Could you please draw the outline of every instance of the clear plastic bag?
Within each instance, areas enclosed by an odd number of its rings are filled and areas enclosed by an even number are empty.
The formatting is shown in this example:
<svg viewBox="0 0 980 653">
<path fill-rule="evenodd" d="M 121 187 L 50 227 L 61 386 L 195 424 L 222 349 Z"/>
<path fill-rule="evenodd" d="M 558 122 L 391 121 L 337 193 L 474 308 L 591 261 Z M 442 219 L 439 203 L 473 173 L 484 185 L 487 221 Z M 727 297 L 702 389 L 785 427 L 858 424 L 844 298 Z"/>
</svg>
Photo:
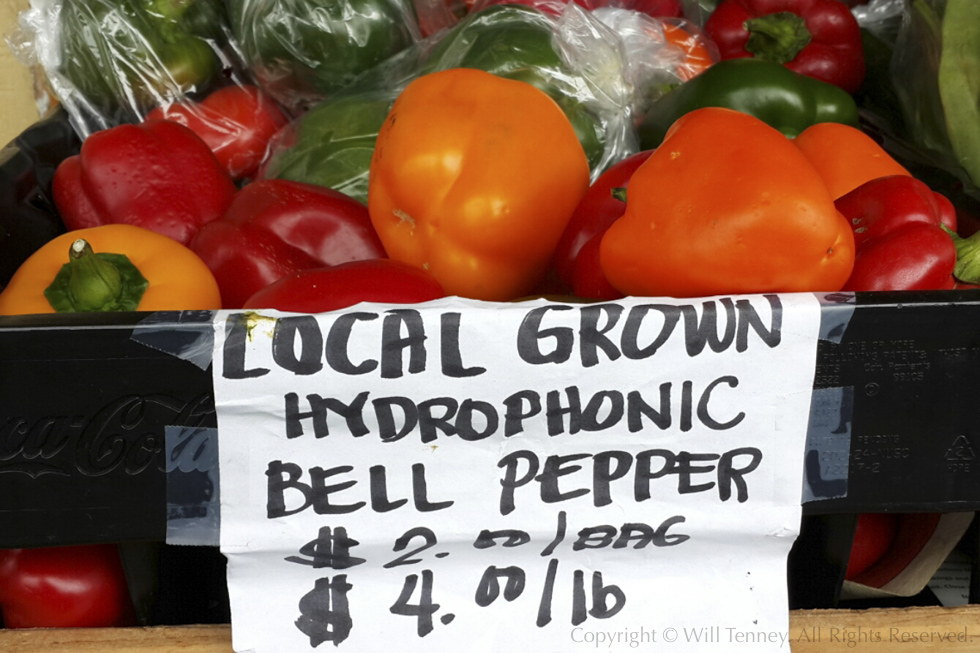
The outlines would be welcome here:
<svg viewBox="0 0 980 653">
<path fill-rule="evenodd" d="M 245 70 L 235 50 L 223 0 L 162 1 L 150 4 L 136 0 L 31 0 L 31 7 L 19 15 L 19 28 L 8 37 L 8 43 L 20 61 L 30 64 L 35 61 L 43 71 L 52 94 L 67 110 L 73 126 L 83 139 L 95 131 L 125 123 L 139 123 L 152 108 L 187 99 L 199 99 L 220 86 L 246 82 Z"/>
<path fill-rule="evenodd" d="M 520 4 L 527 5 L 554 16 L 560 16 L 568 4 L 573 2 L 584 9 L 592 11 L 605 8 L 618 9 L 625 9 L 642 13 L 652 17 L 660 17 L 679 18 L 684 16 L 684 0 L 473 0 L 468 3 L 471 12 L 479 11 L 489 6 L 501 4 Z"/>
<path fill-rule="evenodd" d="M 947 166 L 975 190 L 980 183 L 980 47 L 980 4 L 973 0 L 916 0 L 908 3 L 896 41 L 890 67 L 892 81 L 897 95 L 909 138 L 914 144 L 948 160 Z"/>
<path fill-rule="evenodd" d="M 250 70 L 262 87 L 278 101 L 296 114 L 335 94 L 354 81 L 356 77 L 418 42 L 423 38 L 422 25 L 428 30 L 438 30 L 454 21 L 442 0 L 418 0 L 418 7 L 410 0 L 235 0 L 229 3 L 232 29 Z"/>
<path fill-rule="evenodd" d="M 616 30 L 625 29 L 608 15 L 613 27 L 603 22 L 601 13 L 589 12 L 574 4 L 567 5 L 558 18 L 526 6 L 501 4 L 471 13 L 452 29 L 433 35 L 362 76 L 348 87 L 298 118 L 277 136 L 262 176 L 283 178 L 328 186 L 366 202 L 370 159 L 377 133 L 398 93 L 414 78 L 424 73 L 458 67 L 476 68 L 498 75 L 531 83 L 550 95 L 568 115 L 587 154 L 594 179 L 610 165 L 637 151 L 638 145 L 634 126 L 637 111 L 672 83 L 678 83 L 678 55 L 667 47 L 662 28 L 658 31 L 661 48 L 648 33 L 643 39 L 626 39 Z M 637 12 L 623 12 L 634 18 Z"/>
<path fill-rule="evenodd" d="M 635 11 L 611 8 L 595 9 L 592 14 L 615 33 L 623 45 L 623 57 L 627 67 L 624 77 L 632 87 L 632 111 L 634 119 L 639 123 L 652 102 L 677 85 L 692 78 L 720 60 L 717 47 L 696 24 L 686 18 L 659 18 Z"/>
<path fill-rule="evenodd" d="M 402 89 L 416 76 L 432 44 L 432 40 L 426 40 L 396 55 L 383 64 L 365 73 L 356 81 L 330 98 L 319 103 L 295 119 L 276 134 L 270 143 L 268 156 L 259 178 L 278 178 L 315 184 L 336 190 L 367 204 L 368 173 L 376 139 L 391 106 Z"/>
<path fill-rule="evenodd" d="M 851 12 L 855 17 L 860 27 L 866 30 L 890 46 L 894 46 L 901 25 L 905 7 L 905 0 L 869 0 L 851 7 Z"/>
</svg>

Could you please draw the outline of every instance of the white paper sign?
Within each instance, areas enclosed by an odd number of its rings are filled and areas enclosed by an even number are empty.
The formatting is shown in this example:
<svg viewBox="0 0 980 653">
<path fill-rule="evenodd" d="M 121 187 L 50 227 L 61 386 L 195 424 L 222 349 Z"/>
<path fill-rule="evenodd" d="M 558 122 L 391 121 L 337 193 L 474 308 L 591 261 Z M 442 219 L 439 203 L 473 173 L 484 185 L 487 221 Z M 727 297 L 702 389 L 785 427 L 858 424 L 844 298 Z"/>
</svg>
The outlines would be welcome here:
<svg viewBox="0 0 980 653">
<path fill-rule="evenodd" d="M 317 315 L 223 312 L 215 322 L 214 384 L 220 439 L 221 550 L 227 555 L 234 647 L 237 652 L 367 651 L 619 651 L 666 646 L 681 651 L 788 650 L 787 555 L 799 529 L 803 457 L 819 329 L 819 304 L 812 294 L 791 294 L 690 300 L 628 299 L 605 304 L 487 303 L 450 299 L 414 306 L 360 305 L 344 312 Z"/>
</svg>

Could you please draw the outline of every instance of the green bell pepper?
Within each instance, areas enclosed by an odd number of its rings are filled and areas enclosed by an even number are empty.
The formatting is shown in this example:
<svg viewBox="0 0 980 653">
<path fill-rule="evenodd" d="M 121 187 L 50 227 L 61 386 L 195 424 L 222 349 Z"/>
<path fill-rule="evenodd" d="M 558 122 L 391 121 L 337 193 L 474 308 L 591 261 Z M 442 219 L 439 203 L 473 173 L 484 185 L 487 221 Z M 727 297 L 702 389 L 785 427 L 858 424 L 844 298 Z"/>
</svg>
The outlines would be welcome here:
<svg viewBox="0 0 980 653">
<path fill-rule="evenodd" d="M 229 3 L 233 33 L 240 45 L 247 64 L 260 83 L 271 95 L 290 108 L 303 109 L 349 85 L 357 76 L 413 44 L 420 36 L 413 5 L 405 0 L 273 0 L 267 1 L 235 0 Z"/>
<path fill-rule="evenodd" d="M 358 77 L 355 82 L 314 106 L 294 120 L 276 136 L 261 176 L 268 179 L 277 178 L 319 185 L 337 190 L 367 204 L 368 173 L 376 139 L 391 107 L 401 90 L 419 74 L 427 50 L 419 44 L 408 48 Z"/>
<path fill-rule="evenodd" d="M 221 46 L 228 20 L 222 0 L 65 0 L 60 13 L 59 38 L 62 62 L 59 71 L 83 96 L 87 105 L 109 119 L 109 124 L 133 120 L 134 116 L 119 116 L 120 110 L 141 115 L 164 100 L 209 90 L 220 75 L 222 63 L 211 43 Z"/>
<path fill-rule="evenodd" d="M 377 136 L 393 102 L 392 98 L 382 94 L 375 97 L 354 95 L 333 98 L 316 106 L 285 128 L 288 132 L 287 142 L 274 148 L 265 166 L 263 177 L 267 179 L 283 179 L 319 185 L 339 191 L 363 203 L 367 203 L 369 169 Z"/>
<path fill-rule="evenodd" d="M 679 85 L 652 103 L 638 127 L 641 149 L 653 149 L 661 143 L 667 131 L 676 120 L 692 110 L 704 107 L 720 107 L 734 109 L 758 118 L 790 137 L 794 137 L 811 125 L 822 122 L 835 122 L 858 126 L 858 111 L 853 97 L 839 87 L 793 72 L 781 64 L 753 58 L 721 60 L 699 75 Z"/>
</svg>

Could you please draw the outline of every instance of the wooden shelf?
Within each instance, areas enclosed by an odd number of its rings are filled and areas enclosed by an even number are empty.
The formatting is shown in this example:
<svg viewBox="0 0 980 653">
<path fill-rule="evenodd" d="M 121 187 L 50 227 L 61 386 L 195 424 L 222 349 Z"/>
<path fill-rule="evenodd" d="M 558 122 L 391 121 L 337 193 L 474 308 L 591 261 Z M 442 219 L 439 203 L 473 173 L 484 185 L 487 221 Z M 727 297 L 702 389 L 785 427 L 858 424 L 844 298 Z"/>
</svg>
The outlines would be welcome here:
<svg viewBox="0 0 980 653">
<path fill-rule="evenodd" d="M 980 651 L 980 605 L 952 608 L 923 607 L 917 608 L 854 610 L 805 610 L 791 612 L 790 625 L 791 650 L 795 653 L 889 653 L 915 651 Z M 153 653 L 232 653 L 230 625 L 99 629 L 0 630 L 0 650 L 10 653 Z M 725 650 L 724 643 L 719 643 L 718 650 Z"/>
</svg>

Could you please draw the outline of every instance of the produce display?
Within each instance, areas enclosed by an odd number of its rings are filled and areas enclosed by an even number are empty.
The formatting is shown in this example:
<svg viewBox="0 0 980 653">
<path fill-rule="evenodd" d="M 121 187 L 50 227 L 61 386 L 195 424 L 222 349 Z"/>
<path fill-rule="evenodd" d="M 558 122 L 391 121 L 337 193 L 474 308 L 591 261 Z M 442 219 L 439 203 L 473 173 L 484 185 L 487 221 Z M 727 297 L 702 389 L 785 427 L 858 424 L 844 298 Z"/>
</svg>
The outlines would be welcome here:
<svg viewBox="0 0 980 653">
<path fill-rule="evenodd" d="M 449 295 L 504 303 L 538 295 L 585 303 L 631 296 L 701 297 L 744 293 L 940 290 L 980 283 L 980 236 L 974 235 L 980 144 L 980 17 L 975 0 L 701 0 L 524 0 L 459 3 L 385 0 L 51 0 L 25 13 L 43 80 L 66 111 L 83 145 L 56 169 L 49 191 L 65 231 L 25 259 L 0 290 L 0 314 L 259 308 L 304 312 L 337 310 L 364 301 L 413 304 Z M 70 621 L 22 607 L 16 594 L 32 554 L 0 551 L 0 606 L 6 626 L 118 625 L 132 618 L 108 611 Z M 857 538 L 871 532 L 879 542 L 856 545 L 851 576 L 884 552 L 891 519 L 861 518 Z M 105 559 L 76 564 L 96 572 Z M 919 177 L 925 167 L 942 174 Z"/>
</svg>

